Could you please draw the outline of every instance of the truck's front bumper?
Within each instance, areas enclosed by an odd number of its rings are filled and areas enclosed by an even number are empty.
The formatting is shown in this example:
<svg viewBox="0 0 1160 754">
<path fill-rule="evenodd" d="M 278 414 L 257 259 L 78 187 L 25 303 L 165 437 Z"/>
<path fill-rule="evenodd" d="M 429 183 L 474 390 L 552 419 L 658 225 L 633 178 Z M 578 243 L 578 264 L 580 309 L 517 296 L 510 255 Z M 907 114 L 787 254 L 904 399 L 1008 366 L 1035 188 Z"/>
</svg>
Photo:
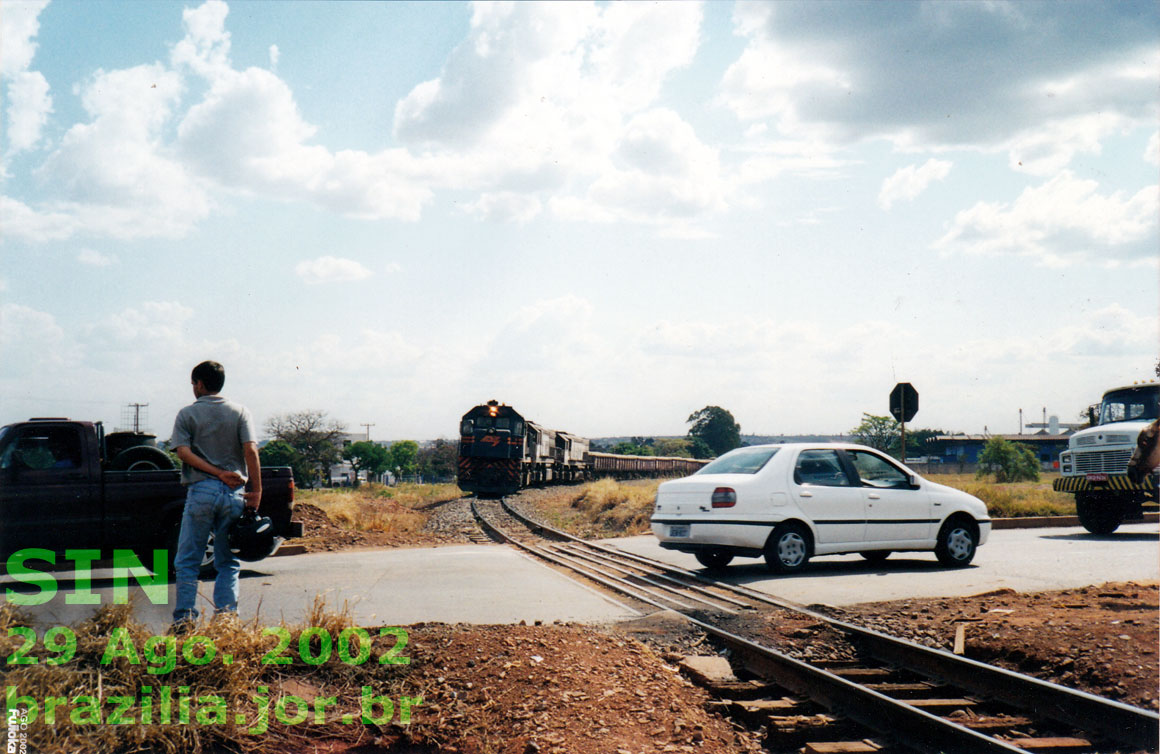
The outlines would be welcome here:
<svg viewBox="0 0 1160 754">
<path fill-rule="evenodd" d="M 1150 474 L 1139 483 L 1131 481 L 1125 474 L 1090 474 L 1085 476 L 1066 476 L 1055 479 L 1052 486 L 1055 491 L 1064 492 L 1099 491 L 1154 491 L 1158 488 L 1155 474 Z"/>
</svg>

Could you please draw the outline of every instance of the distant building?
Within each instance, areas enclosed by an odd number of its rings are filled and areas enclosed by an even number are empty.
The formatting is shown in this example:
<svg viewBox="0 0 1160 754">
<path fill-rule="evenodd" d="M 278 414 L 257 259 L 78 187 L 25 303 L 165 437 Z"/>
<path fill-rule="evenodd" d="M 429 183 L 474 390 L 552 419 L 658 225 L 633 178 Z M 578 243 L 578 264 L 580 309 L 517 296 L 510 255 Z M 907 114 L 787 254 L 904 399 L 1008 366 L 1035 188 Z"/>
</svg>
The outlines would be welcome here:
<svg viewBox="0 0 1160 754">
<path fill-rule="evenodd" d="M 988 440 L 998 436 L 1010 442 L 1021 443 L 1031 447 L 1043 466 L 1048 469 L 1057 468 L 1060 453 L 1067 449 L 1071 431 L 1060 434 L 1049 434 L 1043 431 L 1035 434 L 969 435 L 943 435 L 927 439 L 928 452 L 931 462 L 976 464 Z"/>
</svg>

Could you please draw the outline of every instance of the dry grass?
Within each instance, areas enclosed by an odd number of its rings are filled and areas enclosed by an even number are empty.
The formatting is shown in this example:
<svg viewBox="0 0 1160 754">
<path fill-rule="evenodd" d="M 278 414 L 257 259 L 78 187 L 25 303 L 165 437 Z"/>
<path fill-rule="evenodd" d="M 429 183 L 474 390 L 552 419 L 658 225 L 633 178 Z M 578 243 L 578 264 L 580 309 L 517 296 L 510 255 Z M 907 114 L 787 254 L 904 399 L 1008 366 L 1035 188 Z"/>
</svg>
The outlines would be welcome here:
<svg viewBox="0 0 1160 754">
<path fill-rule="evenodd" d="M 448 484 L 429 485 L 401 484 L 393 488 L 375 484 L 365 484 L 357 488 L 339 488 L 302 491 L 298 493 L 297 500 L 320 507 L 337 526 L 364 531 L 374 531 L 394 535 L 412 534 L 421 530 L 427 519 L 426 509 L 440 502 L 456 499 L 464 494 L 457 486 Z"/>
<path fill-rule="evenodd" d="M 534 506 L 547 523 L 577 536 L 588 537 L 604 537 L 627 536 L 650 533 L 649 520 L 652 513 L 658 485 L 663 481 L 658 479 L 633 482 L 620 482 L 609 478 L 576 486 L 549 488 L 537 494 Z"/>
<path fill-rule="evenodd" d="M 982 500 L 993 517 L 1008 518 L 1033 516 L 1076 515 L 1074 495 L 1052 491 L 1052 481 L 1059 474 L 1045 474 L 1037 482 L 997 483 L 977 479 L 973 474 L 940 474 L 926 477 L 931 480 L 966 492 Z"/>
<path fill-rule="evenodd" d="M 342 663 L 336 656 L 318 666 L 303 662 L 299 654 L 299 639 L 306 628 L 317 627 L 333 638 L 353 623 L 347 610 L 329 611 L 323 601 L 316 601 L 303 625 L 280 625 L 291 639 L 287 651 L 289 665 L 266 662 L 278 639 L 256 623 L 229 619 L 200 623 L 184 637 L 152 638 L 151 631 L 134 619 L 132 605 L 105 605 L 89 620 L 72 626 L 77 639 L 76 657 L 56 666 L 45 661 L 53 656 L 40 644 L 29 654 L 39 660 L 36 665 L 8 666 L 4 684 L 17 687 L 16 696 L 32 697 L 40 709 L 28 729 L 28 750 L 52 752 L 188 752 L 219 751 L 259 754 L 295 750 L 302 742 L 323 736 L 352 741 L 369 735 L 360 721 L 360 688 L 370 684 L 376 694 L 394 698 L 410 693 L 403 684 L 407 666 L 382 665 L 374 660 L 393 645 L 393 637 L 375 638 L 370 661 L 359 665 Z M 7 656 L 23 644 L 23 638 L 7 636 L 9 627 L 30 625 L 30 616 L 6 603 L 0 606 L 0 648 Z M 182 644 L 194 635 L 212 640 L 216 658 L 205 664 L 192 664 L 183 658 Z M 292 719 L 298 702 L 291 699 L 283 715 L 289 722 L 280 721 L 275 711 L 279 698 L 293 696 L 305 701 L 310 715 L 297 724 Z M 108 719 L 116 704 L 112 697 L 134 698 L 134 703 L 122 714 L 134 724 L 114 724 Z M 334 696 L 336 703 L 325 709 L 322 722 L 315 723 L 314 699 Z M 48 725 L 44 700 L 51 696 L 67 700 L 54 710 L 55 721 Z M 161 699 L 166 687 L 173 698 L 169 723 L 162 719 Z M 258 730 L 260 699 L 268 699 L 268 729 Z M 318 630 L 304 642 L 313 652 L 319 652 Z M 118 637 L 119 656 L 106 656 L 112 636 Z M 167 641 L 173 641 L 175 650 L 171 669 L 165 658 Z M 87 703 L 77 697 L 92 697 L 103 703 L 86 713 Z M 188 699 L 186 723 L 181 721 L 180 698 Z M 150 699 L 152 721 L 145 723 L 144 700 Z M 339 722 L 345 714 L 353 715 L 354 725 Z M 136 656 L 128 656 L 130 644 Z"/>
</svg>

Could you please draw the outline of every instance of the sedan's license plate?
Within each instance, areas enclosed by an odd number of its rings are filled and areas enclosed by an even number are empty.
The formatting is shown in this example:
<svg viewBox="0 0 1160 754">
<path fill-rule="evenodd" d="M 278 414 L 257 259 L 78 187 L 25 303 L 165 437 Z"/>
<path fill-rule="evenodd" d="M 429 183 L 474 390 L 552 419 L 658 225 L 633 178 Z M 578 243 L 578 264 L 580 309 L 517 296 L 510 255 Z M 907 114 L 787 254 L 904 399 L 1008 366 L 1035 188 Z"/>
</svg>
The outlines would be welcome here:
<svg viewBox="0 0 1160 754">
<path fill-rule="evenodd" d="M 677 525 L 669 527 L 669 536 L 675 538 L 686 538 L 690 536 L 690 529 L 689 525 Z"/>
</svg>

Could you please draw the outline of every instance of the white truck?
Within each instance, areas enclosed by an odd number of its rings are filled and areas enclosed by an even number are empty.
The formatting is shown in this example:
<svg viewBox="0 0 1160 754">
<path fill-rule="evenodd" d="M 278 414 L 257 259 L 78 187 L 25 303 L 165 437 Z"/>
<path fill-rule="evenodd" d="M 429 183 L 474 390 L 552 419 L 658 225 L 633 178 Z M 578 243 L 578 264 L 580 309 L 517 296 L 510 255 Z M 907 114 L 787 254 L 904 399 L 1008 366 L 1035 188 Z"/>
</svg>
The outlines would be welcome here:
<svg viewBox="0 0 1160 754">
<path fill-rule="evenodd" d="M 1053 482 L 1053 489 L 1075 494 L 1077 511 L 1081 524 L 1092 534 L 1108 534 L 1115 531 L 1125 520 L 1140 518 L 1145 506 L 1157 506 L 1157 477 L 1151 473 L 1136 483 L 1127 476 L 1128 463 L 1136 447 L 1139 432 L 1157 419 L 1160 400 L 1160 383 L 1150 382 L 1115 388 L 1105 393 L 1099 406 L 1098 415 L 1092 414 L 1092 426 L 1077 432 L 1069 440 L 1069 448 L 1060 455 L 1060 477 Z"/>
</svg>

